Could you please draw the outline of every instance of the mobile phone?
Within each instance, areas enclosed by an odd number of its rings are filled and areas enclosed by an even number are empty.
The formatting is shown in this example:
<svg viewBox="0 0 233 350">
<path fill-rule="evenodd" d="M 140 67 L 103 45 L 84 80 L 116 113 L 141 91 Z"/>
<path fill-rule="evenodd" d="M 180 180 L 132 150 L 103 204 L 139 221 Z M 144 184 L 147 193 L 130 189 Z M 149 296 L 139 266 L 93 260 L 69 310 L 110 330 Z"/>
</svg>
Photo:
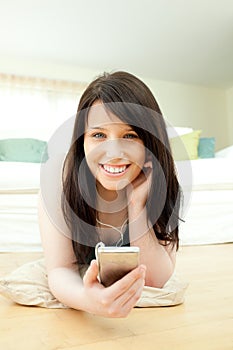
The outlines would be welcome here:
<svg viewBox="0 0 233 350">
<path fill-rule="evenodd" d="M 115 282 L 120 279 L 139 265 L 139 254 L 140 250 L 139 247 L 122 247 L 106 246 L 105 247 L 103 243 L 96 246 L 96 257 L 98 265 L 99 271 L 99 279 L 102 284 L 106 287 L 110 286 Z"/>
</svg>

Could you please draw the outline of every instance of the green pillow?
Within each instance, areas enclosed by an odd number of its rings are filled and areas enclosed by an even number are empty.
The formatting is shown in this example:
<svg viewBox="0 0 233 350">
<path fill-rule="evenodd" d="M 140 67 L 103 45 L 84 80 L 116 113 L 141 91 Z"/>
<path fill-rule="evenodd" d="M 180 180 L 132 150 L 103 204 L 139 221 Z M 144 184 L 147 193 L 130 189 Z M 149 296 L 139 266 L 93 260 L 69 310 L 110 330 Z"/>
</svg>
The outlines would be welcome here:
<svg viewBox="0 0 233 350">
<path fill-rule="evenodd" d="M 215 138 L 213 137 L 208 137 L 204 138 L 200 138 L 199 140 L 198 151 L 198 157 L 201 158 L 214 158 L 215 156 Z"/>
<path fill-rule="evenodd" d="M 48 158 L 47 147 L 47 142 L 36 139 L 30 138 L 13 138 L 11 139 L 4 139 L 0 140 L 0 161 L 23 162 L 28 162 L 37 163 L 46 162 Z"/>
<path fill-rule="evenodd" d="M 189 160 L 197 159 L 198 157 L 198 152 L 199 138 L 202 131 L 200 130 L 196 130 L 192 132 L 187 134 L 186 134 L 170 139 L 170 142 L 173 156 L 174 160 L 186 160 L 191 159 Z"/>
</svg>

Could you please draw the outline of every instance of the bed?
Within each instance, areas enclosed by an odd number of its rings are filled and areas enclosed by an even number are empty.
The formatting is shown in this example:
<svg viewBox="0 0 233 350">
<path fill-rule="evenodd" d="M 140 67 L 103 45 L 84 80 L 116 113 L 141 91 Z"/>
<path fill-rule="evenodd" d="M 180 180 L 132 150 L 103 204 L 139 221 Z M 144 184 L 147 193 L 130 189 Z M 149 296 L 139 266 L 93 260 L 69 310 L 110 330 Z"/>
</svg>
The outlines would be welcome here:
<svg viewBox="0 0 233 350">
<path fill-rule="evenodd" d="M 40 184 L 40 163 L 16 162 L 5 162 L 1 161 L 0 164 L 0 226 L 0 252 L 15 251 L 40 251 L 41 249 L 40 239 L 37 216 L 37 204 L 38 192 Z"/>
<path fill-rule="evenodd" d="M 208 159 L 199 159 L 191 161 L 192 175 L 192 188 L 191 197 L 184 215 L 185 223 L 180 224 L 180 237 L 182 245 L 199 244 L 208 244 L 233 242 L 233 170 L 230 158 L 212 158 Z"/>
<path fill-rule="evenodd" d="M 231 164 L 231 155 L 225 151 L 216 153 L 216 158 L 191 160 L 191 166 L 192 172 L 191 195 L 186 204 L 183 217 L 185 222 L 180 225 L 180 233 L 181 245 L 206 244 L 233 242 L 233 170 Z M 37 201 L 40 184 L 40 163 L 10 162 L 6 162 L 0 161 L 0 168 L 0 252 L 15 251 L 40 251 L 42 250 L 38 225 L 37 212 Z M 186 161 L 176 163 L 180 169 L 188 163 Z M 229 148 L 231 153 L 233 148 Z"/>
</svg>

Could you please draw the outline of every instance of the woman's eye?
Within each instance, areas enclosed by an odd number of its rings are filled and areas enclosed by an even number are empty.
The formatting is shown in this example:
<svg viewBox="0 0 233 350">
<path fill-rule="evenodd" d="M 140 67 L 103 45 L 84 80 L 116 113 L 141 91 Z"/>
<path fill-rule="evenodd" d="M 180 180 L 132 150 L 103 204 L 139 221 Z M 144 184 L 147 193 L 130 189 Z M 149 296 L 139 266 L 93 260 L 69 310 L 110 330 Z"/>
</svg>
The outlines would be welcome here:
<svg viewBox="0 0 233 350">
<path fill-rule="evenodd" d="M 132 139 L 137 138 L 139 137 L 135 134 L 127 134 L 123 136 L 125 137 L 123 138 Z"/>
<path fill-rule="evenodd" d="M 98 139 L 100 138 L 104 138 L 105 136 L 106 135 L 100 132 L 96 133 L 95 133 L 91 136 Z"/>
</svg>

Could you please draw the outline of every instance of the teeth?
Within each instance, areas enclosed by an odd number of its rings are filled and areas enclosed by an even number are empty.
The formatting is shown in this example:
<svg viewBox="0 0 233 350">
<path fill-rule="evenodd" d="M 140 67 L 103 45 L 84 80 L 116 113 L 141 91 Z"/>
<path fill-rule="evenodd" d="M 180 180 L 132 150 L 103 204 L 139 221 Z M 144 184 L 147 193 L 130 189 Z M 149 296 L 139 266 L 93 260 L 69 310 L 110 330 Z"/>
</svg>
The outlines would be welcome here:
<svg viewBox="0 0 233 350">
<path fill-rule="evenodd" d="M 120 173 L 125 171 L 126 170 L 126 166 L 118 167 L 114 167 L 106 165 L 103 165 L 103 167 L 107 172 L 112 173 Z"/>
</svg>

